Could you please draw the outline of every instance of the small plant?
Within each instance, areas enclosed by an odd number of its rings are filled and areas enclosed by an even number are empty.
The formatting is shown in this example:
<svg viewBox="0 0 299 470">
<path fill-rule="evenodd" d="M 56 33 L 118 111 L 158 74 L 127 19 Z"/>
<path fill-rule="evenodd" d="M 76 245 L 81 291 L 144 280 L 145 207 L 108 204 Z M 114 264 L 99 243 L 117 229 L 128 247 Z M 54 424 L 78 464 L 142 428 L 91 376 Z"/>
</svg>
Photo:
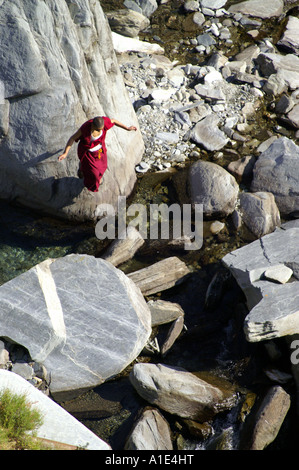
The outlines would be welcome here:
<svg viewBox="0 0 299 470">
<path fill-rule="evenodd" d="M 19 450 L 24 449 L 36 450 L 44 448 L 33 436 L 27 434 L 28 431 L 34 431 L 42 425 L 42 418 L 40 412 L 36 409 L 32 409 L 30 404 L 26 400 L 26 395 L 17 395 L 8 390 L 4 390 L 0 392 L 0 450 Z"/>
</svg>

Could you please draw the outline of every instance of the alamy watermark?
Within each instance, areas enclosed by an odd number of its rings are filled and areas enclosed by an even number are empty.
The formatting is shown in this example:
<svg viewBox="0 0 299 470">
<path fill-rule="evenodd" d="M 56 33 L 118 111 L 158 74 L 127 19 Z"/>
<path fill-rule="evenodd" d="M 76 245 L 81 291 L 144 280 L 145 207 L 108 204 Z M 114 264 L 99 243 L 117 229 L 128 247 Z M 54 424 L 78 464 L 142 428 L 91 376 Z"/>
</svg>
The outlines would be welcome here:
<svg viewBox="0 0 299 470">
<path fill-rule="evenodd" d="M 97 206 L 96 216 L 101 217 L 96 225 L 95 230 L 97 238 L 101 240 L 108 239 L 112 240 L 116 238 L 121 239 L 126 239 L 128 235 L 128 228 L 133 227 L 137 230 L 143 239 L 163 239 L 184 240 L 184 250 L 197 250 L 201 248 L 203 243 L 203 204 L 184 204 L 181 206 L 175 203 L 169 206 L 164 203 L 147 205 L 136 203 L 126 207 L 126 197 L 119 195 L 118 200 L 117 211 L 111 204 L 101 204 Z"/>
<path fill-rule="evenodd" d="M 299 339 L 297 340 L 293 340 L 291 344 L 290 343 L 290 347 L 293 351 L 294 350 L 291 354 L 290 359 L 292 364 L 294 365 L 298 365 L 299 363 Z"/>
</svg>

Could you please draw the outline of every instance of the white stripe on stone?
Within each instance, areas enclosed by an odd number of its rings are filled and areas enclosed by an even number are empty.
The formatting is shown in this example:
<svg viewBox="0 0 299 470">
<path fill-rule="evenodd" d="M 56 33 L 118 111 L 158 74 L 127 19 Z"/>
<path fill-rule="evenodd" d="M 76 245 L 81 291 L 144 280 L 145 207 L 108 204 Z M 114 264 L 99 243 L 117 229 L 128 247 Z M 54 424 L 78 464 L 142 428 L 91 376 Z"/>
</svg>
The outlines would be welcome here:
<svg viewBox="0 0 299 470">
<path fill-rule="evenodd" d="M 36 360 L 43 361 L 54 348 L 66 340 L 66 331 L 62 306 L 56 289 L 56 285 L 51 272 L 50 266 L 54 260 L 49 259 L 36 266 L 36 271 L 38 279 L 46 304 L 48 313 L 53 329 L 53 335 L 40 352 Z"/>
</svg>

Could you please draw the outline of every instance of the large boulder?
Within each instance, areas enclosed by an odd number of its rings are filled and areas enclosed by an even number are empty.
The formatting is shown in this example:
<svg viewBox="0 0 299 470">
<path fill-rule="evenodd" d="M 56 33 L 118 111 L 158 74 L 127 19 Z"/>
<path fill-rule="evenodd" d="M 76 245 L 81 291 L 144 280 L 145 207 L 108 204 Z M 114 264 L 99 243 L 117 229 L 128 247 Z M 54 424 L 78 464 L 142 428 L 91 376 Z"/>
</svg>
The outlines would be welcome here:
<svg viewBox="0 0 299 470">
<path fill-rule="evenodd" d="M 46 260 L 0 287 L 0 335 L 27 348 L 33 361 L 43 364 L 51 376 L 50 391 L 57 400 L 69 398 L 100 384 L 119 373 L 136 358 L 145 345 L 151 333 L 151 313 L 138 287 L 124 274 L 107 261 L 86 255 L 69 255 L 62 258 Z"/>
<path fill-rule="evenodd" d="M 139 363 L 135 364 L 130 374 L 130 380 L 139 395 L 148 402 L 167 412 L 184 418 L 204 421 L 211 418 L 220 411 L 231 408 L 234 399 L 232 396 L 225 399 L 223 392 L 217 387 L 201 379 L 195 375 L 182 368 L 169 366 L 164 364 Z"/>
<path fill-rule="evenodd" d="M 277 205 L 281 214 L 285 216 L 295 213 L 299 210 L 299 147 L 290 139 L 283 137 L 274 141 L 265 151 L 261 153 L 254 167 L 251 188 L 252 192 L 265 191 L 273 194 Z"/>
<path fill-rule="evenodd" d="M 230 173 L 220 166 L 214 163 L 199 160 L 190 167 L 189 174 L 189 184 L 192 204 L 203 204 L 203 214 L 207 217 L 224 217 L 230 215 L 234 210 L 236 205 L 239 192 L 239 186 L 234 178 Z"/>
<path fill-rule="evenodd" d="M 62 152 L 68 139 L 86 120 L 98 115 L 106 115 L 111 118 L 115 118 L 127 125 L 138 125 L 136 116 L 124 84 L 114 51 L 110 28 L 99 1 L 77 0 L 52 0 L 48 2 L 15 0 L 14 2 L 1 2 L 0 19 L 2 26 L 0 30 L 1 54 L 0 85 L 1 92 L 0 121 L 0 197 L 14 199 L 24 205 L 42 210 L 48 213 L 81 220 L 94 218 L 98 204 L 109 203 L 116 207 L 117 196 L 130 194 L 136 181 L 135 166 L 141 159 L 144 145 L 140 131 L 131 132 L 115 127 L 108 132 L 106 141 L 108 150 L 108 167 L 102 189 L 97 193 L 90 193 L 77 176 L 78 162 L 75 144 L 66 160 L 59 162 L 57 158 Z"/>
</svg>

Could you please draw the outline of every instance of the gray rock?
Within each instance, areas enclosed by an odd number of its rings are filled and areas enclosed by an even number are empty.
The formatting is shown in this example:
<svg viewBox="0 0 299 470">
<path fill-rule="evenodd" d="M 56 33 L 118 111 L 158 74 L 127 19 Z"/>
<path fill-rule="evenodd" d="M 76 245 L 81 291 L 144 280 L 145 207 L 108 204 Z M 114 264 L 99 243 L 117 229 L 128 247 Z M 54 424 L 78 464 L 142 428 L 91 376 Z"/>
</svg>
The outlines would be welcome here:
<svg viewBox="0 0 299 470">
<path fill-rule="evenodd" d="M 144 296 L 156 293 L 170 288 L 183 282 L 190 273 L 189 269 L 185 263 L 175 256 L 173 256 L 157 262 L 147 267 L 128 274 L 128 276 L 140 289 Z"/>
<path fill-rule="evenodd" d="M 179 316 L 172 324 L 169 328 L 167 332 L 166 337 L 159 341 L 159 347 L 162 357 L 166 355 L 169 351 L 175 342 L 176 340 L 180 335 L 183 329 L 184 325 L 184 316 Z"/>
<path fill-rule="evenodd" d="M 134 255 L 144 243 L 144 240 L 138 231 L 133 227 L 128 227 L 125 234 L 120 234 L 119 239 L 114 240 L 109 247 L 101 257 L 115 266 L 117 266 L 131 259 Z"/>
<path fill-rule="evenodd" d="M 225 134 L 217 127 L 219 123 L 219 119 L 216 115 L 212 114 L 207 116 L 196 124 L 191 130 L 189 135 L 189 139 L 203 146 L 207 150 L 211 151 L 220 150 L 227 144 L 229 140 Z"/>
<path fill-rule="evenodd" d="M 296 55 L 292 54 L 283 55 L 270 52 L 261 52 L 255 60 L 260 70 L 264 76 L 269 77 L 270 75 L 282 70 L 286 70 L 292 73 L 299 72 L 299 59 Z"/>
<path fill-rule="evenodd" d="M 94 218 L 97 205 L 104 202 L 116 205 L 118 195 L 130 195 L 136 181 L 135 166 L 142 157 L 144 146 L 140 131 L 129 133 L 120 129 L 111 129 L 106 139 L 109 150 L 109 169 L 105 176 L 104 190 L 92 195 L 86 190 L 77 175 L 79 161 L 76 152 L 76 143 L 65 161 L 59 162 L 57 157 L 61 154 L 70 136 L 88 119 L 100 114 L 115 118 L 128 125 L 138 125 L 135 113 L 125 88 L 113 47 L 109 25 L 99 2 L 80 1 L 76 3 L 54 0 L 49 4 L 35 0 L 28 2 L 17 1 L 1 3 L 0 16 L 1 25 L 0 39 L 3 56 L 1 61 L 0 82 L 4 84 L 6 105 L 0 112 L 0 124 L 4 135 L 0 143 L 0 197 L 14 199 L 24 205 L 62 217 L 83 220 Z"/>
<path fill-rule="evenodd" d="M 284 4 L 283 0 L 263 0 L 262 2 L 259 0 L 248 0 L 233 5 L 228 8 L 229 13 L 241 13 L 249 16 L 261 18 L 265 19 L 273 17 L 277 17 L 281 15 L 283 11 Z"/>
<path fill-rule="evenodd" d="M 240 193 L 240 209 L 243 221 L 252 233 L 258 238 L 274 231 L 276 227 L 279 227 L 281 223 L 279 210 L 278 209 L 273 194 L 264 192 L 250 193 L 246 192 L 244 193 Z"/>
<path fill-rule="evenodd" d="M 150 403 L 169 413 L 185 418 L 199 420 L 206 420 L 217 413 L 217 407 L 223 398 L 222 392 L 216 387 L 206 382 L 184 369 L 160 364 L 141 363 L 135 364 L 130 374 L 130 380 L 139 395 L 144 399 Z"/>
<path fill-rule="evenodd" d="M 135 425 L 125 445 L 125 450 L 154 450 L 158 451 L 173 450 L 173 447 L 171 439 L 171 433 L 169 425 L 166 420 L 158 410 L 153 409 L 151 410 L 145 410 Z"/>
<path fill-rule="evenodd" d="M 276 96 L 280 95 L 285 92 L 287 91 L 288 87 L 283 77 L 280 77 L 278 73 L 276 74 L 277 73 L 270 75 L 269 79 L 266 81 L 263 87 L 263 90 L 266 94 Z"/>
<path fill-rule="evenodd" d="M 244 323 L 244 329 L 248 340 L 252 342 L 261 341 L 287 335 L 296 334 L 299 330 L 299 284 L 297 280 L 284 284 L 279 284 L 265 279 L 265 273 L 270 268 L 280 265 L 288 266 L 292 269 L 299 265 L 299 221 L 295 224 L 276 229 L 273 233 L 267 235 L 225 256 L 222 260 L 225 266 L 229 268 L 246 296 L 249 312 Z"/>
<path fill-rule="evenodd" d="M 36 431 L 36 437 L 60 445 L 60 447 L 74 450 L 78 449 L 95 450 L 111 450 L 111 447 L 92 432 L 51 399 L 32 385 L 26 380 L 14 373 L 9 371 L 0 370 L 0 390 L 10 390 L 12 394 L 25 395 L 27 402 L 31 404 L 33 409 L 37 409 L 41 414 L 43 419 L 43 423 Z"/>
<path fill-rule="evenodd" d="M 214 217 L 226 216 L 230 214 L 234 211 L 236 204 L 239 191 L 239 187 L 234 177 L 228 172 L 217 164 L 204 161 L 198 161 L 191 166 L 189 172 L 189 180 L 191 195 L 191 200 L 192 204 L 203 204 L 203 212 L 205 216 Z"/>
<path fill-rule="evenodd" d="M 206 84 L 207 85 L 199 84 L 195 86 L 195 90 L 198 95 L 206 99 L 214 101 L 225 101 L 225 95 L 223 92 L 220 88 L 216 88 L 212 85 Z"/>
<path fill-rule="evenodd" d="M 134 10 L 140 13 L 149 18 L 155 11 L 158 7 L 157 1 L 155 0 L 133 0 L 135 1 L 129 0 L 125 0 L 124 5 L 126 7 Z"/>
<path fill-rule="evenodd" d="M 143 15 L 137 12 L 132 10 L 123 9 L 105 13 L 110 24 L 111 30 L 121 35 L 131 37 L 137 37 L 139 33 L 148 27 L 150 23 L 149 19 Z"/>
<path fill-rule="evenodd" d="M 69 255 L 63 258 L 45 261 L 0 287 L 0 335 L 9 338 L 27 348 L 32 359 L 43 364 L 51 376 L 50 393 L 59 400 L 72 397 L 103 382 L 118 373 L 135 359 L 146 343 L 151 332 L 151 314 L 139 289 L 123 273 L 106 261 L 85 255 Z"/>
<path fill-rule="evenodd" d="M 32 379 L 34 372 L 33 368 L 28 364 L 24 363 L 16 363 L 12 365 L 11 371 L 14 373 L 19 375 L 25 379 L 28 380 Z"/>
<path fill-rule="evenodd" d="M 284 32 L 281 38 L 277 43 L 277 47 L 282 47 L 284 51 L 285 50 L 294 54 L 299 55 L 299 33 L 298 35 L 299 27 L 299 20 L 298 18 L 293 16 L 289 16 L 285 31 Z"/>
<path fill-rule="evenodd" d="M 270 192 L 274 195 L 276 203 L 282 215 L 289 215 L 299 209 L 299 147 L 291 140 L 285 137 L 282 137 L 274 141 L 267 150 L 260 154 L 253 170 L 253 180 L 251 186 L 251 192 L 263 191 Z"/>
<path fill-rule="evenodd" d="M 256 160 L 254 156 L 249 155 L 244 157 L 240 159 L 229 163 L 227 169 L 235 178 L 238 183 L 242 181 L 249 180 L 251 179 L 253 174 L 253 170 Z"/>
<path fill-rule="evenodd" d="M 243 431 L 244 436 L 242 438 L 244 442 L 241 446 L 241 450 L 263 450 L 276 438 L 286 416 L 291 404 L 291 399 L 289 394 L 280 386 L 272 386 L 261 402 L 256 412 L 254 413 L 254 417 L 250 417 L 249 424 L 245 423 L 245 428 Z"/>
<path fill-rule="evenodd" d="M 9 359 L 9 353 L 5 346 L 4 342 L 0 340 L 0 369 L 5 368 L 7 363 L 8 363 Z"/>
<path fill-rule="evenodd" d="M 152 326 L 163 325 L 161 324 L 169 323 L 175 320 L 180 316 L 184 316 L 184 312 L 180 305 L 176 303 L 170 302 L 159 299 L 157 300 L 152 300 L 148 301 L 148 306 L 150 310 L 151 314 L 151 322 Z"/>
<path fill-rule="evenodd" d="M 206 47 L 209 46 L 214 45 L 216 44 L 216 40 L 209 34 L 208 33 L 204 33 L 204 34 L 197 36 L 197 39 L 198 45 L 202 45 Z"/>
<path fill-rule="evenodd" d="M 258 281 L 254 284 L 260 297 L 260 301 L 256 306 L 251 309 L 244 322 L 244 330 L 248 341 L 253 342 L 263 341 L 274 338 L 297 334 L 299 330 L 299 281 L 285 284 L 277 284 L 273 282 L 263 281 Z"/>
<path fill-rule="evenodd" d="M 289 281 L 293 273 L 292 269 L 287 266 L 283 265 L 276 265 L 278 266 L 273 266 L 267 269 L 264 273 L 264 277 L 268 280 L 278 282 L 282 284 L 284 284 Z"/>
<path fill-rule="evenodd" d="M 293 108 L 287 115 L 287 119 L 289 124 L 298 129 L 299 129 L 299 104 L 298 104 L 293 107 Z"/>
<path fill-rule="evenodd" d="M 155 135 L 155 139 L 160 140 L 167 143 L 172 144 L 178 143 L 179 139 L 179 135 L 177 133 L 169 132 L 159 132 Z"/>
<path fill-rule="evenodd" d="M 189 0 L 184 3 L 183 7 L 186 12 L 192 12 L 199 11 L 200 8 L 199 3 L 198 1 L 193 0 Z"/>
</svg>

